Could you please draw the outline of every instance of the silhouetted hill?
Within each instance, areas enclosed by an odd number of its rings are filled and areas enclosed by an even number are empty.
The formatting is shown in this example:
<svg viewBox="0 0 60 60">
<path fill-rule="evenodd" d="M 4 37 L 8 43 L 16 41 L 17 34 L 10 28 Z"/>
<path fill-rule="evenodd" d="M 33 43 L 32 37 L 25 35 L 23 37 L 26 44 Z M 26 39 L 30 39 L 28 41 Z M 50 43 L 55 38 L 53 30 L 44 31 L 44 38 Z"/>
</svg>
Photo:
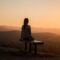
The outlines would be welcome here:
<svg viewBox="0 0 60 60">
<path fill-rule="evenodd" d="M 13 31 L 0 31 L 0 45 L 4 45 L 13 47 L 15 45 L 16 46 L 17 41 L 18 43 L 19 37 L 20 32 L 15 30 Z"/>
<path fill-rule="evenodd" d="M 60 28 L 36 28 L 32 27 L 31 29 L 33 33 L 37 33 L 44 32 L 48 32 L 58 34 L 60 35 Z M 20 32 L 21 28 L 21 27 L 9 26 L 0 26 L 0 31 L 8 31 L 19 30 Z"/>
<path fill-rule="evenodd" d="M 7 31 L 18 30 L 19 28 L 18 27 L 10 26 L 0 26 L 0 31 Z"/>
<path fill-rule="evenodd" d="M 58 34 L 60 35 L 60 28 L 32 28 L 32 32 L 37 33 L 44 32 L 48 32 Z"/>
<path fill-rule="evenodd" d="M 35 39 L 44 41 L 44 45 L 43 46 L 38 47 L 38 50 L 41 52 L 46 52 L 51 53 L 60 54 L 60 35 L 54 34 L 55 33 L 46 32 L 42 32 L 40 33 L 32 33 L 32 35 Z M 12 31 L 0 31 L 0 46 L 10 47 L 19 48 L 20 48 L 20 49 L 24 47 L 24 44 L 19 41 L 20 35 L 20 31 L 14 30 Z M 41 51 L 40 49 L 42 47 Z"/>
</svg>

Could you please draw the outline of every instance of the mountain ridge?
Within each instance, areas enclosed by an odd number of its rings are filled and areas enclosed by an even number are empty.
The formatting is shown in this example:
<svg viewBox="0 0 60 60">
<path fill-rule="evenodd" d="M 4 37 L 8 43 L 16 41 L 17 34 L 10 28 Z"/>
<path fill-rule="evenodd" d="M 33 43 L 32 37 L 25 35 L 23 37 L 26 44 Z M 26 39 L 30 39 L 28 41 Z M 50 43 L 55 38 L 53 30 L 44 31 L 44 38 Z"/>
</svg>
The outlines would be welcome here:
<svg viewBox="0 0 60 60">
<path fill-rule="evenodd" d="M 32 33 L 36 33 L 47 32 L 58 34 L 60 35 L 60 28 L 36 28 L 32 27 L 31 29 Z M 10 31 L 17 30 L 21 31 L 21 27 L 9 26 L 0 26 L 0 31 Z"/>
</svg>

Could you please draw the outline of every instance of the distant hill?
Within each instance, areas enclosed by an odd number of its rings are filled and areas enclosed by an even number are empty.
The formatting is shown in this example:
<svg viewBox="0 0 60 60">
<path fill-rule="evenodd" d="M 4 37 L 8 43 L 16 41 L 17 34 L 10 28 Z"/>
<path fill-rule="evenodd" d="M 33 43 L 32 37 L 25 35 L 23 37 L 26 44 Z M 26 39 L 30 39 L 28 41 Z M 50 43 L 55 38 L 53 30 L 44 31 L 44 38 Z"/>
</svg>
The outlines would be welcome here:
<svg viewBox="0 0 60 60">
<path fill-rule="evenodd" d="M 37 33 L 44 32 L 48 32 L 58 34 L 60 35 L 60 28 L 32 28 L 32 30 L 31 28 L 32 32 Z"/>
<path fill-rule="evenodd" d="M 44 41 L 44 44 L 42 48 L 44 49 L 40 50 L 41 51 L 48 52 L 49 53 L 53 53 L 60 54 L 60 35 L 54 34 L 55 33 L 45 32 L 42 32 L 38 33 L 32 33 L 32 35 L 35 39 Z M 23 43 L 21 44 L 19 40 L 20 36 L 20 31 L 18 30 L 14 30 L 12 31 L 0 31 L 0 46 L 13 47 L 18 48 L 22 48 L 23 47 Z M 38 49 L 40 49 L 39 47 Z M 41 46 L 40 45 L 40 47 L 41 47 Z"/>
<path fill-rule="evenodd" d="M 56 29 L 52 28 L 54 29 L 42 28 L 33 28 L 31 29 L 32 31 L 32 36 L 37 40 L 41 40 L 45 43 L 44 44 L 43 46 L 38 46 L 38 51 L 42 52 L 40 51 L 45 52 L 51 53 L 58 54 L 60 55 L 60 29 Z M 0 46 L 7 47 L 16 48 L 23 49 L 24 48 L 24 44 L 19 41 L 20 35 L 20 28 L 19 27 L 5 26 L 0 26 Z M 42 48 L 42 49 L 41 50 L 41 48 Z"/>
<path fill-rule="evenodd" d="M 58 34 L 60 35 L 60 29 L 58 28 L 36 28 L 32 27 L 31 29 L 32 33 L 36 33 L 45 32 L 49 33 L 47 32 Z M 8 31 L 19 30 L 20 32 L 21 28 L 21 27 L 8 26 L 0 26 L 0 31 Z"/>
<path fill-rule="evenodd" d="M 19 28 L 20 27 L 8 26 L 0 26 L 0 31 L 7 31 L 18 30 Z"/>
</svg>

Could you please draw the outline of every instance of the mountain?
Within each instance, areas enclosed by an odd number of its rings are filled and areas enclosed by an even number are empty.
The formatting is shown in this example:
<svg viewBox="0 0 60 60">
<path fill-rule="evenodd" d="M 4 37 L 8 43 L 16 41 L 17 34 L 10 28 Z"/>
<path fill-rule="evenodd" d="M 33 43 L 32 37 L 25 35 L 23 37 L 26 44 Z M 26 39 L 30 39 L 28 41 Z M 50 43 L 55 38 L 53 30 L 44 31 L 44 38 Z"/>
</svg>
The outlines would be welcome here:
<svg viewBox="0 0 60 60">
<path fill-rule="evenodd" d="M 8 26 L 0 26 L 0 31 L 7 31 L 18 30 L 19 28 L 20 27 Z"/>
<path fill-rule="evenodd" d="M 58 34 L 60 35 L 60 28 L 32 28 L 32 30 L 31 28 L 32 32 L 37 33 L 44 32 L 48 32 Z"/>
<path fill-rule="evenodd" d="M 53 29 L 43 28 L 32 28 L 32 36 L 37 40 L 42 40 L 44 43 L 44 45 L 39 47 L 38 45 L 38 49 L 41 53 L 41 51 L 44 52 L 58 54 L 60 54 L 60 34 L 59 36 L 60 32 L 60 29 L 56 29 L 52 28 Z M 9 47 L 13 48 L 17 48 L 21 49 L 24 48 L 24 44 L 19 41 L 20 35 L 20 29 L 18 27 L 6 26 L 0 26 L 0 46 Z M 41 48 L 42 46 L 42 50 Z"/>
<path fill-rule="evenodd" d="M 44 32 L 48 32 L 58 34 L 60 35 L 60 28 L 36 28 L 32 27 L 31 29 L 32 33 L 37 33 Z M 8 31 L 19 30 L 20 32 L 21 28 L 21 27 L 9 26 L 0 26 L 0 31 Z"/>
<path fill-rule="evenodd" d="M 37 40 L 41 40 L 45 43 L 44 44 L 43 46 L 38 46 L 38 51 L 40 51 L 41 53 L 41 51 L 50 53 L 59 54 L 60 54 L 60 35 L 54 34 L 55 33 L 45 32 L 42 32 L 38 33 L 32 33 L 32 36 Z M 16 30 L 12 30 L 14 31 L 0 31 L 0 46 L 6 47 L 17 48 L 21 49 L 24 48 L 24 43 L 22 43 L 19 41 L 20 35 L 20 31 Z M 42 47 L 42 51 L 41 49 Z"/>
</svg>

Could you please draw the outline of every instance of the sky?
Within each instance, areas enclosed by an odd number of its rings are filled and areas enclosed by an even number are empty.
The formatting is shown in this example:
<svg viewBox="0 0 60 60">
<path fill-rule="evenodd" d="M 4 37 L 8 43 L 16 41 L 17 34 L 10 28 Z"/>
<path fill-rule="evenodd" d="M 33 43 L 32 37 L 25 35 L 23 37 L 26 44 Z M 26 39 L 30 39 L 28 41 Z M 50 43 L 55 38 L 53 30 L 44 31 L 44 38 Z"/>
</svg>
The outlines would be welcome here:
<svg viewBox="0 0 60 60">
<path fill-rule="evenodd" d="M 21 27 L 23 23 L 25 17 L 29 18 L 30 25 L 33 27 L 44 28 L 60 28 L 60 0 L 0 0 L 0 25 L 14 26 Z"/>
</svg>

